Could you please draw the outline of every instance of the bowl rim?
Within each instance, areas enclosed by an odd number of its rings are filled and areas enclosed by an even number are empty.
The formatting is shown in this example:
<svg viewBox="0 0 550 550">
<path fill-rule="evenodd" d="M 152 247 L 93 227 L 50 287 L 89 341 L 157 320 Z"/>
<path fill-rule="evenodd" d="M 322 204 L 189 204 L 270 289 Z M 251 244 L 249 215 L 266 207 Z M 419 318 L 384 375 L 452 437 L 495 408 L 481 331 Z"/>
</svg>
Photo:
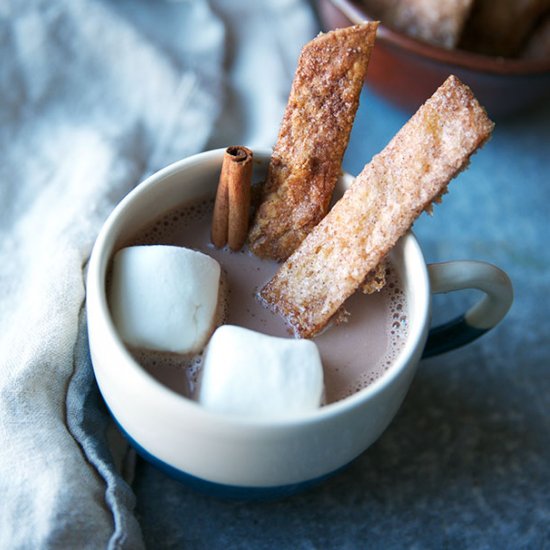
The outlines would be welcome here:
<svg viewBox="0 0 550 550">
<path fill-rule="evenodd" d="M 497 57 L 485 55 L 458 49 L 447 49 L 409 36 L 404 33 L 391 29 L 380 22 L 377 33 L 377 41 L 399 48 L 440 63 L 454 65 L 461 68 L 504 76 L 529 76 L 550 73 L 550 60 L 524 59 Z M 370 16 L 363 5 L 356 0 L 324 0 L 338 10 L 353 24 L 376 21 L 378 20 Z"/>
</svg>

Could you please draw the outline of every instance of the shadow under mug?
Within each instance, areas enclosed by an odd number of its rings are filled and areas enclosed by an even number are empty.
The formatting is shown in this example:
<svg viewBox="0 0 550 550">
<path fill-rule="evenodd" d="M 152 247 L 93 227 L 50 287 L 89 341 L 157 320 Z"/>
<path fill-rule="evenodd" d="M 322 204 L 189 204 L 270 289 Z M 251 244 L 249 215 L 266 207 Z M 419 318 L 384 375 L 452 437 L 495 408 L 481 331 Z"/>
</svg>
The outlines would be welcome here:
<svg viewBox="0 0 550 550">
<path fill-rule="evenodd" d="M 112 255 L 141 229 L 175 207 L 214 196 L 225 149 L 218 149 L 193 156 L 175 163 L 150 176 L 123 199 L 104 224 L 92 251 L 87 278 L 87 312 L 90 349 L 95 376 L 104 399 L 121 431 L 143 457 L 172 476 L 204 492 L 222 497 L 250 499 L 279 497 L 295 493 L 332 475 L 351 462 L 378 438 L 394 417 L 406 394 L 420 359 L 454 349 L 474 340 L 495 326 L 506 314 L 513 300 L 512 286 L 506 274 L 495 266 L 478 261 L 456 261 L 426 265 L 419 245 L 412 232 L 403 237 L 391 252 L 391 261 L 403 283 L 408 306 L 409 327 L 407 340 L 390 368 L 369 386 L 345 399 L 290 419 L 271 421 L 249 418 L 234 418 L 211 412 L 163 385 L 143 369 L 133 358 L 120 339 L 112 322 L 106 297 L 106 277 Z M 430 328 L 431 294 L 471 288 L 482 290 L 484 296 L 464 314 L 441 326 Z M 254 151 L 256 182 L 263 178 L 270 156 L 270 151 Z M 340 179 L 336 193 L 342 193 L 354 178 L 346 174 Z"/>
</svg>

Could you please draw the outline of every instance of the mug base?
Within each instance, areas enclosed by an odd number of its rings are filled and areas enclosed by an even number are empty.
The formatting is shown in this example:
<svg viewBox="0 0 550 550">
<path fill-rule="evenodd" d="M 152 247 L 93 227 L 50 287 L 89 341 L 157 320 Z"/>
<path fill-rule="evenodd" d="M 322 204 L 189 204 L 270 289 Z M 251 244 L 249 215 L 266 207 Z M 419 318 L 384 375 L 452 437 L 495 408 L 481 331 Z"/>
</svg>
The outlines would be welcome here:
<svg viewBox="0 0 550 550">
<path fill-rule="evenodd" d="M 154 456 L 145 449 L 123 429 L 115 419 L 115 423 L 122 434 L 141 457 L 159 470 L 197 492 L 220 499 L 247 501 L 264 501 L 279 500 L 301 492 L 313 487 L 332 477 L 347 467 L 347 464 L 325 475 L 297 483 L 274 486 L 243 486 L 217 483 L 194 476 L 167 463 Z"/>
</svg>

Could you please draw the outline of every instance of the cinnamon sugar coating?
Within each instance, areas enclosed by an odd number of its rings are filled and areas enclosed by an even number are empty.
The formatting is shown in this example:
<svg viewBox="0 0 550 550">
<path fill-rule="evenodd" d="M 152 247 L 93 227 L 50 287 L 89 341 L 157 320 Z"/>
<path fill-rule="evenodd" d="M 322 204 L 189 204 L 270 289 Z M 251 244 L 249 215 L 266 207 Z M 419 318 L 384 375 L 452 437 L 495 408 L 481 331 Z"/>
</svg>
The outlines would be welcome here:
<svg viewBox="0 0 550 550">
<path fill-rule="evenodd" d="M 366 9 L 370 15 L 381 20 L 382 24 L 403 32 L 413 37 L 447 48 L 455 48 L 459 40 L 464 26 L 475 0 L 363 0 Z"/>
<path fill-rule="evenodd" d="M 550 58 L 550 13 L 548 13 L 539 24 L 529 39 L 522 53 L 522 57 L 533 59 L 541 59 L 541 60 Z"/>
<path fill-rule="evenodd" d="M 250 248 L 259 257 L 285 260 L 298 246 L 315 225 L 326 215 L 335 185 L 341 172 L 341 163 L 349 138 L 376 33 L 377 23 L 365 23 L 320 35 L 305 46 L 301 53 L 288 102 L 270 164 L 261 202 L 249 235 Z"/>
<path fill-rule="evenodd" d="M 449 181 L 468 165 L 470 157 L 491 135 L 493 124 L 468 88 L 452 75 L 399 131 L 382 152 L 374 157 L 328 214 L 314 229 L 295 252 L 281 267 L 274 277 L 260 292 L 261 299 L 271 308 L 286 318 L 298 337 L 311 338 L 322 329 L 345 301 L 363 282 L 367 274 L 377 267 L 402 235 L 408 231 L 416 218 L 446 191 Z"/>
<path fill-rule="evenodd" d="M 550 0 L 476 0 L 471 16 L 465 25 L 460 44 L 461 48 L 481 53 L 486 55 L 510 57 L 519 54 L 540 16 L 550 9 Z"/>
</svg>

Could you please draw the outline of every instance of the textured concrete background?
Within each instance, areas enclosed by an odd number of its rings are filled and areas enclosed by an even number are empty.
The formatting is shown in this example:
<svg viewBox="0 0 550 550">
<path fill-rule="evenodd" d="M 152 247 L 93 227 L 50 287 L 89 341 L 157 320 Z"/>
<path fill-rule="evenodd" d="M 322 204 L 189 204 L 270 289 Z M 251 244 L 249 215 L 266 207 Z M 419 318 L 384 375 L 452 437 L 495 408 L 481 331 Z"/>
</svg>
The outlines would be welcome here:
<svg viewBox="0 0 550 550">
<path fill-rule="evenodd" d="M 428 262 L 465 258 L 489 261 L 506 270 L 514 283 L 515 303 L 503 323 L 480 340 L 460 350 L 422 362 L 409 393 L 397 417 L 380 439 L 344 472 L 309 492 L 274 503 L 223 502 L 194 493 L 143 462 L 139 463 L 135 488 L 138 499 L 138 514 L 148 546 L 157 548 L 550 548 L 550 334 L 549 298 L 550 290 L 550 104 L 514 118 L 498 122 L 493 139 L 473 159 L 471 167 L 451 184 L 450 192 L 431 218 L 424 214 L 414 227 Z M 367 91 L 363 98 L 344 166 L 354 174 L 381 149 L 408 118 Z M 477 297 L 466 292 L 434 300 L 434 320 L 444 320 Z"/>
</svg>

